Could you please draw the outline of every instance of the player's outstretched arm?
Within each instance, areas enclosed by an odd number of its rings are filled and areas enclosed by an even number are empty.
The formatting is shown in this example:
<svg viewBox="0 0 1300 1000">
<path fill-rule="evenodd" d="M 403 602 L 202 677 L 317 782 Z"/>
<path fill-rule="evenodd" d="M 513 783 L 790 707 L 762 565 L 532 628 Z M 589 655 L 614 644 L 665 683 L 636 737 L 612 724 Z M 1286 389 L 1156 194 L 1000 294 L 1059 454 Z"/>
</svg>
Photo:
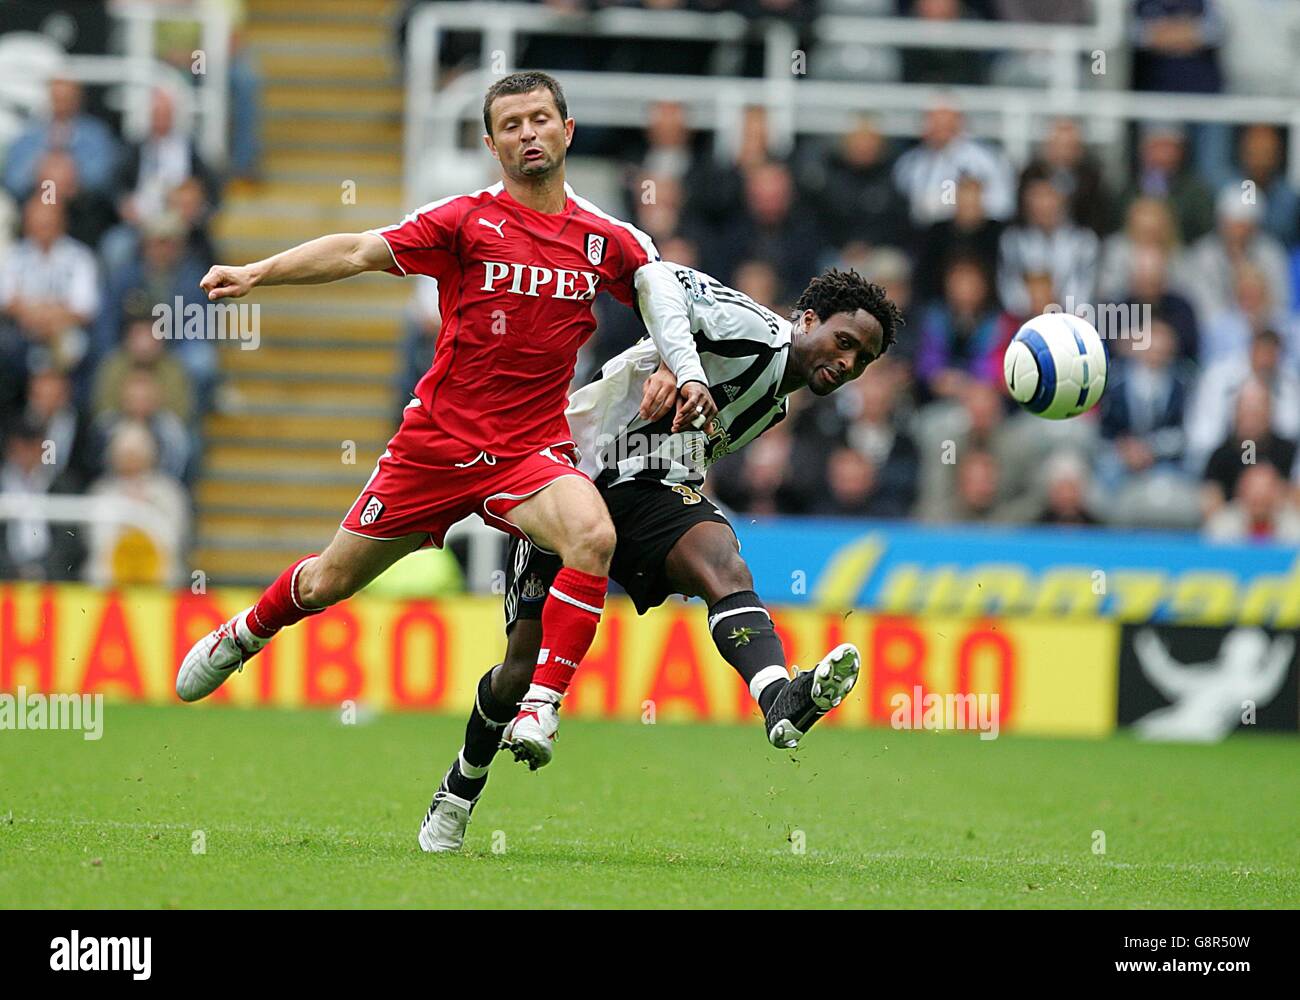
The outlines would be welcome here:
<svg viewBox="0 0 1300 1000">
<path fill-rule="evenodd" d="M 260 261 L 241 266 L 217 265 L 210 269 L 199 284 L 211 301 L 226 298 L 237 298 L 247 294 L 257 285 L 325 283 L 349 277 L 366 271 L 383 270 L 393 265 L 392 253 L 383 238 L 371 233 L 341 233 L 320 237 Z"/>
<path fill-rule="evenodd" d="M 639 313 L 660 356 L 672 371 L 680 386 L 693 381 L 708 384 L 694 341 L 691 329 L 690 306 L 687 295 L 674 273 L 674 265 L 661 261 L 653 261 L 639 268 L 634 277 Z"/>
</svg>

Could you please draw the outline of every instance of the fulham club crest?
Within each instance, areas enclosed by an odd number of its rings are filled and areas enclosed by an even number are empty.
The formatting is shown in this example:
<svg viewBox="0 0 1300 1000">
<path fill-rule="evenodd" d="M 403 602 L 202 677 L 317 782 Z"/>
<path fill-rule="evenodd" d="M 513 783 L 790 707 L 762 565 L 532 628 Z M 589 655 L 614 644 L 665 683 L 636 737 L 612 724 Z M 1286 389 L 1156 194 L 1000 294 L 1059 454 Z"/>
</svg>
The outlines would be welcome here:
<svg viewBox="0 0 1300 1000">
<path fill-rule="evenodd" d="M 586 256 L 590 263 L 594 265 L 598 265 L 602 263 L 604 258 L 606 246 L 606 237 L 590 233 L 586 235 Z"/>
<path fill-rule="evenodd" d="M 374 523 L 381 515 L 384 509 L 384 504 L 372 494 L 368 499 L 362 512 L 359 519 L 362 526 L 367 526 Z"/>
</svg>

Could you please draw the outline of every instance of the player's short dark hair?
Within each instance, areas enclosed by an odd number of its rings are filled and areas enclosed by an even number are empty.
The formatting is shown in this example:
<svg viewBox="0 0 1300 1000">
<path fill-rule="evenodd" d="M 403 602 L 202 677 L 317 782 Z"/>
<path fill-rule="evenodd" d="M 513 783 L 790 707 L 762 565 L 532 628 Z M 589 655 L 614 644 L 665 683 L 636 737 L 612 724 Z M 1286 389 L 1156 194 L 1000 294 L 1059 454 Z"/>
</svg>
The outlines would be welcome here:
<svg viewBox="0 0 1300 1000">
<path fill-rule="evenodd" d="M 889 299 L 881 286 L 867 280 L 852 269 L 845 271 L 832 269 L 810 281 L 796 302 L 793 313 L 796 318 L 809 308 L 824 322 L 839 312 L 855 313 L 859 309 L 869 312 L 880 324 L 883 332 L 881 350 L 882 355 L 896 340 L 897 328 L 903 324 L 902 313 L 896 304 Z"/>
<path fill-rule="evenodd" d="M 502 96 L 525 94 L 540 88 L 545 88 L 551 92 L 562 120 L 567 120 L 568 116 L 567 104 L 561 86 L 555 78 L 544 72 L 533 70 L 512 73 L 493 83 L 485 95 L 483 106 L 483 119 L 486 134 L 492 135 L 491 108 L 494 101 Z"/>
</svg>

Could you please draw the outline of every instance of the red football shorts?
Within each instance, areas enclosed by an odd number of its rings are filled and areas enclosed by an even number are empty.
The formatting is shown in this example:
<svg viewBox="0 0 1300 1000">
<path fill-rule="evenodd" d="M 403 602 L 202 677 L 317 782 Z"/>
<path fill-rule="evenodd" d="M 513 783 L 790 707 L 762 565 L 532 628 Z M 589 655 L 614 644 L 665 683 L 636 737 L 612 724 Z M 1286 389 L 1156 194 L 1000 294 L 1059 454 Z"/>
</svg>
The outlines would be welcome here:
<svg viewBox="0 0 1300 1000">
<path fill-rule="evenodd" d="M 499 458 L 485 452 L 473 453 L 466 444 L 439 431 L 418 399 L 405 408 L 403 421 L 341 525 L 352 533 L 379 540 L 391 540 L 422 531 L 430 536 L 424 545 L 442 546 L 448 527 L 470 514 L 479 514 L 487 524 L 527 541 L 528 537 L 504 517 L 511 509 L 562 476 L 584 476 L 577 468 L 572 442 L 559 442 L 536 453 L 510 458 Z"/>
</svg>

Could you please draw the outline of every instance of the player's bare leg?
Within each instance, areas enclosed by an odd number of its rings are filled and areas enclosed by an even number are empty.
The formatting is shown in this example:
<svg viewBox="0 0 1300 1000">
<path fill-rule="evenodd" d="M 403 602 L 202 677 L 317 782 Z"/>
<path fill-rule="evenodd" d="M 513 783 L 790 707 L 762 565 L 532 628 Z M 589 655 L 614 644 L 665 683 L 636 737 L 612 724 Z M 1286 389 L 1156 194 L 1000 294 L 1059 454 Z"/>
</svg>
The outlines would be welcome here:
<svg viewBox="0 0 1300 1000">
<path fill-rule="evenodd" d="M 790 678 L 786 655 L 767 610 L 753 588 L 752 575 L 740 555 L 733 531 L 723 523 L 707 522 L 694 525 L 675 544 L 666 561 L 667 578 L 680 593 L 701 597 L 708 603 L 709 627 L 718 651 L 739 673 L 763 712 L 769 742 L 780 748 L 794 748 L 817 720 L 839 704 L 855 684 L 861 662 L 857 649 L 850 644 L 841 644 L 812 669 Z"/>
<path fill-rule="evenodd" d="M 503 743 L 533 770 L 550 762 L 558 724 L 558 705 L 594 638 L 604 604 L 608 571 L 617 538 L 606 506 L 592 482 L 580 476 L 566 476 L 556 480 L 505 515 L 536 544 L 558 554 L 563 564 L 550 588 L 541 616 L 542 640 L 532 679 L 515 718 L 503 733 Z"/>
<path fill-rule="evenodd" d="M 252 607 L 243 610 L 193 645 L 181 664 L 176 681 L 176 691 L 182 701 L 196 701 L 210 694 L 266 645 L 278 631 L 351 596 L 402 557 L 420 547 L 429 536 L 422 532 L 391 540 L 376 540 L 340 529 L 323 553 L 307 555 L 286 569 Z"/>
<path fill-rule="evenodd" d="M 457 851 L 461 848 L 471 814 L 486 784 L 490 765 L 501 745 L 503 731 L 514 719 L 520 703 L 528 693 L 542 640 L 542 624 L 536 619 L 520 619 L 511 626 L 505 658 L 480 679 L 466 728 L 464 744 L 441 781 L 424 819 L 419 836 L 420 847 L 427 852 Z"/>
</svg>

